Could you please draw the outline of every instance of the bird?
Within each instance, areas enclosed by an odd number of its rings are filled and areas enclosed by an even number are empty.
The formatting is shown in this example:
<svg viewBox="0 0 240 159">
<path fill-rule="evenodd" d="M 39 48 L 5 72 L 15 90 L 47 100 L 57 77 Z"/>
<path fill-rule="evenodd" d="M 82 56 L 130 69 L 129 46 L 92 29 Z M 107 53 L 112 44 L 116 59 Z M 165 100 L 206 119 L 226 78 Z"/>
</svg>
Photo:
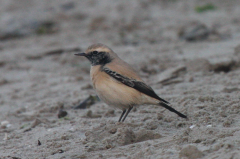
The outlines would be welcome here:
<svg viewBox="0 0 240 159">
<path fill-rule="evenodd" d="M 109 47 L 105 45 L 100 43 L 90 45 L 85 52 L 81 53 L 75 53 L 76 56 L 82 56 L 87 58 L 91 62 L 90 74 L 93 86 L 96 92 L 100 99 L 110 106 L 116 108 L 121 109 L 122 113 L 118 121 L 119 122 L 124 122 L 124 121 L 134 106 L 145 105 L 156 105 L 161 106 L 165 108 L 183 118 L 187 118 L 187 116 L 174 109 L 169 102 L 158 96 L 150 86 L 145 83 L 134 69 L 127 63 L 118 57 L 118 55 Z"/>
</svg>

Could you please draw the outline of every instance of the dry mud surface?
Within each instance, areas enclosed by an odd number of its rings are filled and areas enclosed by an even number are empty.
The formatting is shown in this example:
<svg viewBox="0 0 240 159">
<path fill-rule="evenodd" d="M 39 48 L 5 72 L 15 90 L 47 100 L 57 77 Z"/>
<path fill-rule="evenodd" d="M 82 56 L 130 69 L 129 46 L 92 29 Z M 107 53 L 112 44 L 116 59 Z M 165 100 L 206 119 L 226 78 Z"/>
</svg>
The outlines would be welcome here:
<svg viewBox="0 0 240 159">
<path fill-rule="evenodd" d="M 157 1 L 151 0 L 117 1 L 103 0 L 78 1 L 20 0 L 16 1 L 12 0 L 0 0 L 0 137 L 0 159 L 9 159 L 44 158 L 48 159 L 105 158 L 180 158 L 191 159 L 202 158 L 206 159 L 215 158 L 240 158 L 240 56 L 240 2 L 232 0 L 201 1 L 193 0 Z M 83 51 L 90 45 L 97 42 L 104 43 L 112 48 L 123 59 L 132 65 L 140 74 L 145 81 L 163 98 L 169 101 L 175 108 L 188 116 L 188 120 L 183 119 L 160 107 L 154 106 L 141 106 L 134 108 L 124 123 L 117 123 L 121 111 L 109 107 L 101 102 L 97 102 L 85 109 L 71 109 L 90 95 L 95 95 L 89 76 L 90 65 L 87 60 L 73 55 L 75 51 Z M 194 8 L 211 2 L 216 6 L 216 10 L 197 13 Z M 61 106 L 69 115 L 59 119 L 58 113 Z M 194 32 L 194 28 L 200 28 L 199 34 Z M 46 21 L 51 22 L 44 25 L 39 25 Z"/>
</svg>

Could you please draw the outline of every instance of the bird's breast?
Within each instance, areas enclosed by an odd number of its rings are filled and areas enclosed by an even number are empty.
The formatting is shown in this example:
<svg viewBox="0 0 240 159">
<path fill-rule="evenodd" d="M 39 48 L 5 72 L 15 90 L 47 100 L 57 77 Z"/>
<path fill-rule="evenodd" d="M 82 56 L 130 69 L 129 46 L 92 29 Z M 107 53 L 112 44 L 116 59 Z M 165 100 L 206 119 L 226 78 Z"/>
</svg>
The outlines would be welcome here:
<svg viewBox="0 0 240 159">
<path fill-rule="evenodd" d="M 102 71 L 100 66 L 92 66 L 90 74 L 91 74 L 91 77 L 93 85 L 97 93 L 101 100 L 102 100 L 106 103 L 111 106 L 117 107 L 121 109 L 127 109 L 129 106 L 134 105 L 138 105 L 142 103 L 141 101 L 142 97 L 141 98 L 141 93 L 134 89 L 123 84 L 109 76 L 108 74 Z"/>
</svg>

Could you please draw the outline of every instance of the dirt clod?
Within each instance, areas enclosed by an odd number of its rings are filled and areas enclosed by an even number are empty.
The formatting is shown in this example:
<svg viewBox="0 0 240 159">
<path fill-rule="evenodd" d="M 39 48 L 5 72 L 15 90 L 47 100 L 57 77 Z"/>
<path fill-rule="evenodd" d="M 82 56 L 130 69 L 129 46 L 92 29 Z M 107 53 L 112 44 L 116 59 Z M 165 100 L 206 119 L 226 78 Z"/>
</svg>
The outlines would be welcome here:
<svg viewBox="0 0 240 159">
<path fill-rule="evenodd" d="M 197 147 L 192 145 L 189 145 L 185 147 L 180 151 L 179 157 L 187 157 L 189 159 L 195 159 L 203 157 L 203 153 L 199 150 L 198 149 Z"/>
</svg>

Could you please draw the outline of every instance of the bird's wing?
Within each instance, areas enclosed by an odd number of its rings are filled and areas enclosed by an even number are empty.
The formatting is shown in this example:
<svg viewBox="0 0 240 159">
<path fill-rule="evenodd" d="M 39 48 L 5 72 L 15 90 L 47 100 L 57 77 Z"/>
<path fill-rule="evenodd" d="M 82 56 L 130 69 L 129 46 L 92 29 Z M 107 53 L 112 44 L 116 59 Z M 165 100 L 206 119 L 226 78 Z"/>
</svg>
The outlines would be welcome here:
<svg viewBox="0 0 240 159">
<path fill-rule="evenodd" d="M 106 68 L 102 68 L 102 72 L 103 71 L 116 80 L 127 86 L 131 87 L 142 93 L 158 100 L 163 102 L 167 104 L 171 104 L 170 103 L 161 98 L 155 93 L 151 87 L 147 85 L 143 82 L 142 81 L 138 81 L 134 79 L 129 78 L 120 74 L 116 72 L 111 70 L 111 69 L 104 67 Z"/>
</svg>

